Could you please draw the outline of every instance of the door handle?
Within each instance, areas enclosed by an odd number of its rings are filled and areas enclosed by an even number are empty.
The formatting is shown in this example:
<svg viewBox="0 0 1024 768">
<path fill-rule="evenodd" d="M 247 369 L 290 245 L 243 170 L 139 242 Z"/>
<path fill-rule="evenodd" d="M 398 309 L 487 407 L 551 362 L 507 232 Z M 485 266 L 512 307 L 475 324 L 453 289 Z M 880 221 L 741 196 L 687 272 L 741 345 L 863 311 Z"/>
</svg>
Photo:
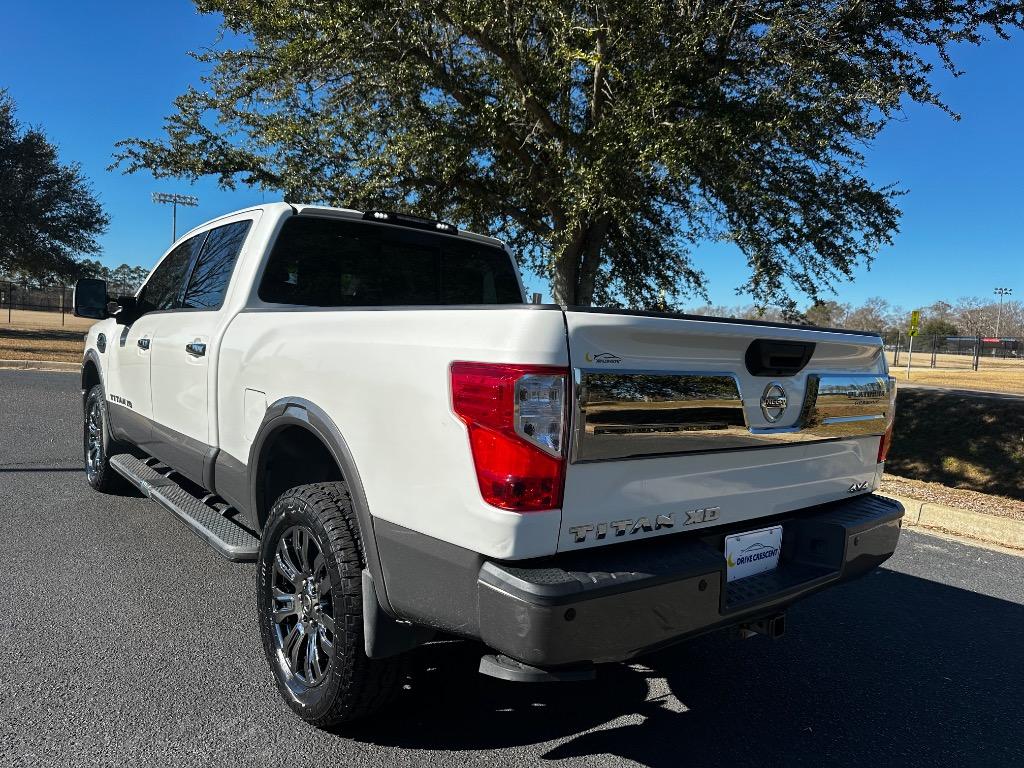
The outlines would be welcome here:
<svg viewBox="0 0 1024 768">
<path fill-rule="evenodd" d="M 194 357 L 198 357 L 205 356 L 206 352 L 206 344 L 201 342 L 190 342 L 185 345 L 185 349 L 188 354 Z"/>
<path fill-rule="evenodd" d="M 137 341 L 137 346 L 142 350 L 148 350 L 150 347 L 150 338 L 139 338 Z"/>
</svg>

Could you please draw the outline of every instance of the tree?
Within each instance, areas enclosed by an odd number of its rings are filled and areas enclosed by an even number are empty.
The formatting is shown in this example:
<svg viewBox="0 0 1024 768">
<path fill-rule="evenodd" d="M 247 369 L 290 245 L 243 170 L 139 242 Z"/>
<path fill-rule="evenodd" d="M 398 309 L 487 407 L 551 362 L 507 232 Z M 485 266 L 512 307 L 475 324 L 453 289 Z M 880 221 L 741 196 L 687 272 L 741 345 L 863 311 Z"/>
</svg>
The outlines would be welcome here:
<svg viewBox="0 0 1024 768">
<path fill-rule="evenodd" d="M 107 274 L 105 279 L 117 286 L 119 291 L 123 293 L 136 291 L 142 284 L 150 272 L 144 268 L 122 264 L 113 270 L 107 270 Z"/>
<path fill-rule="evenodd" d="M 961 331 L 966 335 L 975 336 L 984 336 L 990 333 L 990 328 L 994 328 L 995 315 L 991 311 L 992 305 L 977 297 L 962 297 L 957 302 L 954 308 L 956 323 Z"/>
<path fill-rule="evenodd" d="M 1006 337 L 1011 337 L 1024 338 L 1024 302 L 1011 300 L 1004 302 L 1001 313 L 1000 328 L 1000 335 Z M 998 305 L 996 309 L 998 313 Z"/>
<path fill-rule="evenodd" d="M 953 305 L 944 301 L 940 300 L 923 309 L 923 314 L 929 319 L 936 319 L 946 321 L 955 326 L 956 314 Z"/>
<path fill-rule="evenodd" d="M 60 164 L 55 147 L 38 128 L 25 128 L 16 120 L 14 103 L 6 91 L 0 90 L 0 273 L 21 275 L 23 279 L 46 282 L 75 275 L 79 272 L 78 255 L 97 253 L 100 249 L 96 238 L 105 231 L 109 221 L 77 164 Z"/>
<path fill-rule="evenodd" d="M 804 317 L 807 322 L 815 326 L 841 328 L 845 327 L 846 319 L 852 310 L 849 304 L 842 304 L 829 300 L 814 304 L 804 312 Z"/>
<path fill-rule="evenodd" d="M 879 333 L 885 333 L 899 327 L 901 311 L 895 308 L 886 300 L 880 297 L 871 297 L 865 301 L 863 305 L 851 309 L 844 319 L 844 327 L 851 329 L 864 330 Z"/>
<path fill-rule="evenodd" d="M 109 274 L 110 270 L 98 260 L 94 259 L 82 259 L 78 261 L 77 277 L 82 278 L 88 278 L 109 279 Z"/>
<path fill-rule="evenodd" d="M 957 326 L 949 320 L 937 317 L 926 317 L 920 328 L 920 334 L 923 336 L 958 336 L 959 332 Z"/>
<path fill-rule="evenodd" d="M 506 237 L 528 267 L 550 278 L 555 299 L 567 304 L 614 303 L 653 307 L 685 295 L 705 296 L 704 276 L 692 260 L 694 245 L 712 238 L 733 242 L 747 258 L 751 277 L 744 286 L 760 307 L 775 304 L 795 314 L 794 291 L 816 300 L 864 263 L 898 231 L 897 188 L 871 183 L 863 173 L 863 150 L 908 100 L 945 107 L 930 82 L 933 54 L 951 71 L 950 46 L 981 43 L 989 30 L 1002 37 L 1022 23 L 1017 2 L 958 0 L 946 3 L 756 2 L 705 3 L 687 0 L 539 0 L 535 2 L 422 0 L 399 3 L 359 0 L 312 4 L 304 0 L 195 0 L 200 12 L 222 12 L 225 37 L 243 42 L 197 55 L 212 71 L 177 99 L 163 138 L 121 141 L 115 165 L 165 176 L 216 176 L 226 189 L 239 182 L 282 192 L 289 198 L 373 208 L 410 209 Z"/>
</svg>

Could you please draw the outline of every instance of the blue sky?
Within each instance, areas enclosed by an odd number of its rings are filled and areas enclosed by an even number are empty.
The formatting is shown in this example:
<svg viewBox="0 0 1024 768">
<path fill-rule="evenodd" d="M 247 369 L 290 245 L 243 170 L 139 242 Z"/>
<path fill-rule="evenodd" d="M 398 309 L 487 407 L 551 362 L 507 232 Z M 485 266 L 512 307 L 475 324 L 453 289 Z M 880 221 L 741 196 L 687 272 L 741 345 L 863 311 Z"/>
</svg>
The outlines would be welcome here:
<svg viewBox="0 0 1024 768">
<path fill-rule="evenodd" d="M 176 191 L 198 195 L 200 207 L 179 210 L 179 232 L 222 213 L 274 197 L 251 189 L 221 192 L 211 180 L 189 183 L 107 171 L 115 141 L 131 136 L 156 137 L 173 98 L 198 81 L 202 69 L 185 52 L 211 44 L 217 35 L 217 18 L 198 15 L 188 0 L 164 0 L 158 3 L 4 2 L 0 35 L 0 84 L 15 98 L 22 123 L 39 124 L 60 147 L 62 159 L 80 162 L 111 217 L 111 227 L 102 239 L 104 263 L 151 266 L 170 240 L 170 209 L 150 203 L 152 191 Z M 1024 39 L 1019 34 L 1013 42 L 993 41 L 980 49 L 964 48 L 957 59 L 967 73 L 957 80 L 941 72 L 936 79 L 946 100 L 964 118 L 957 123 L 937 109 L 909 106 L 903 119 L 890 125 L 868 155 L 870 177 L 880 183 L 896 182 L 910 193 L 901 200 L 904 216 L 894 246 L 879 253 L 871 270 L 859 269 L 855 282 L 839 286 L 837 299 L 856 303 L 878 294 L 906 308 L 964 296 L 991 297 L 993 287 L 1005 284 L 1024 296 Z M 746 303 L 733 290 L 747 278 L 743 257 L 727 245 L 709 244 L 696 251 L 696 262 L 708 275 L 712 304 Z M 530 289 L 547 293 L 545 283 L 527 274 Z"/>
</svg>

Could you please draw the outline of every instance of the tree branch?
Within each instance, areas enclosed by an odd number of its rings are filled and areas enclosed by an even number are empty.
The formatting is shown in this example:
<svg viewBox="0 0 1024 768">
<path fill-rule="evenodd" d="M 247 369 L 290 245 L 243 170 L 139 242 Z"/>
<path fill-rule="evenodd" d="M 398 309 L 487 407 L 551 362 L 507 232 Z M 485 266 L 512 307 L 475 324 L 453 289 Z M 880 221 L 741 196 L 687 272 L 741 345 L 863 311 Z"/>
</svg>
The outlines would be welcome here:
<svg viewBox="0 0 1024 768">
<path fill-rule="evenodd" d="M 461 29 L 466 36 L 473 40 L 485 51 L 496 57 L 507 69 L 519 89 L 528 113 L 539 122 L 547 134 L 565 146 L 571 144 L 574 137 L 573 133 L 559 123 L 555 121 L 547 109 L 533 94 L 521 60 L 512 50 L 503 46 L 491 37 L 485 30 L 468 25 L 462 25 Z"/>
</svg>

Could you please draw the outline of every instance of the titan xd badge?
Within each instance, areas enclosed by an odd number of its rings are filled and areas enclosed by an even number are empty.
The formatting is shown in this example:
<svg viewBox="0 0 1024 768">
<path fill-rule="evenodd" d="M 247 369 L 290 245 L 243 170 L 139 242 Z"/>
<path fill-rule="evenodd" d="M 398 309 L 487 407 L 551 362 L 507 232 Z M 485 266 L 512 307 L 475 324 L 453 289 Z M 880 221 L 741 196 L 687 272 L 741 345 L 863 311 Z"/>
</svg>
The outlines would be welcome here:
<svg viewBox="0 0 1024 768">
<path fill-rule="evenodd" d="M 584 543 L 591 533 L 595 533 L 595 539 L 599 541 L 611 536 L 618 537 L 647 533 L 675 526 L 675 512 L 664 515 L 658 515 L 652 518 L 624 519 L 604 523 L 584 524 L 569 527 L 569 532 L 574 538 L 574 543 Z M 681 524 L 688 525 L 713 522 L 719 519 L 720 510 L 718 506 L 684 511 L 685 521 Z"/>
</svg>

